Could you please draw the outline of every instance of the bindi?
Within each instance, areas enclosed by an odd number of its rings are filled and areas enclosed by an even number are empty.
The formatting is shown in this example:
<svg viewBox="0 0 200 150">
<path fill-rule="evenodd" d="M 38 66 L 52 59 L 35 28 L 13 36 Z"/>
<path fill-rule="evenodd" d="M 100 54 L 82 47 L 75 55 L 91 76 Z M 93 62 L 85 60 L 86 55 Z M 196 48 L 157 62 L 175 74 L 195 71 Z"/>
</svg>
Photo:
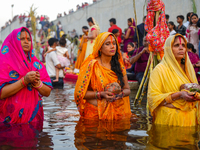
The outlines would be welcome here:
<svg viewBox="0 0 200 150">
<path fill-rule="evenodd" d="M 179 40 L 181 48 L 184 48 L 182 46 L 181 37 L 179 37 Z"/>
<path fill-rule="evenodd" d="M 26 42 L 28 42 L 27 35 L 28 37 L 27 32 L 25 32 L 26 37 L 25 38 Z"/>
<path fill-rule="evenodd" d="M 110 36 L 112 47 L 114 47 L 112 40 L 112 36 L 113 37 L 111 34 Z"/>
</svg>

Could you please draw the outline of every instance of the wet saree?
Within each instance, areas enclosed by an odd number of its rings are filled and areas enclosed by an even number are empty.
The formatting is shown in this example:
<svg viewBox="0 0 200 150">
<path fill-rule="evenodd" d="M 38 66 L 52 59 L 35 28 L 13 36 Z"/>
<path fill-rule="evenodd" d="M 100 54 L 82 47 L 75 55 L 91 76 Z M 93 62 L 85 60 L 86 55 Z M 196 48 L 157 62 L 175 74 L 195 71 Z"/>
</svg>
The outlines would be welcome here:
<svg viewBox="0 0 200 150">
<path fill-rule="evenodd" d="M 87 39 L 83 39 L 83 35 L 84 36 L 83 34 L 80 44 L 80 47 L 82 45 L 81 49 L 78 50 L 78 54 L 76 63 L 75 64 L 75 69 L 80 69 L 81 66 L 84 60 L 87 46 L 87 42 L 88 40 Z M 85 34 L 86 35 L 89 33 Z"/>
<path fill-rule="evenodd" d="M 115 120 L 127 118 L 130 118 L 131 114 L 130 107 L 129 96 L 125 97 L 114 102 L 108 102 L 104 99 L 100 100 L 97 100 L 98 104 L 98 106 L 97 107 L 87 102 L 84 98 L 89 86 L 91 87 L 93 91 L 104 91 L 104 87 L 109 83 L 116 82 L 120 83 L 118 81 L 117 75 L 111 70 L 104 67 L 100 65 L 96 59 L 99 55 L 98 51 L 102 48 L 101 47 L 108 36 L 114 34 L 107 32 L 103 32 L 105 33 L 102 33 L 97 37 L 95 45 L 94 44 L 93 54 L 91 55 L 86 59 L 81 67 L 75 89 L 75 101 L 76 103 L 81 116 L 82 117 L 86 119 L 94 119 L 111 120 Z M 123 60 L 120 52 L 119 45 L 118 45 L 119 60 L 123 74 L 124 75 L 126 75 L 126 70 L 124 66 L 123 65 Z M 116 38 L 115 39 L 117 42 Z"/>
<path fill-rule="evenodd" d="M 1 48 L 0 55 L 0 64 L 1 68 L 0 81 L 0 92 L 6 84 L 11 84 L 19 80 L 26 75 L 29 71 L 38 71 L 40 74 L 40 78 L 43 83 L 52 88 L 50 78 L 47 73 L 45 66 L 32 54 L 33 44 L 31 44 L 31 49 L 28 53 L 29 61 L 24 52 L 21 45 L 20 36 L 22 28 L 26 27 L 22 27 L 12 31 L 5 40 Z M 14 95 L 4 99 L 0 99 L 0 122 L 9 123 L 28 123 L 36 121 L 43 120 L 43 110 L 41 97 L 39 95 L 38 91 L 29 84 L 29 85 L 23 88 Z M 31 36 L 30 32 L 29 33 Z"/>
<path fill-rule="evenodd" d="M 154 119 L 154 123 L 157 124 L 167 125 L 180 126 L 195 126 L 197 123 L 197 111 L 196 104 L 199 102 L 188 102 L 183 99 L 180 99 L 173 102 L 172 105 L 176 107 L 178 109 L 174 109 L 159 105 L 172 94 L 180 91 L 180 87 L 182 84 L 191 83 L 198 83 L 197 81 L 195 72 L 193 67 L 189 59 L 187 52 L 186 51 L 185 58 L 185 72 L 182 70 L 175 58 L 173 54 L 171 46 L 172 46 L 175 40 L 175 36 L 171 36 L 166 40 L 164 50 L 165 53 L 163 59 L 160 64 L 158 64 L 151 74 L 149 83 L 148 92 L 148 102 L 151 113 Z M 179 34 L 179 35 L 183 37 L 185 41 L 186 44 L 187 42 L 183 36 Z"/>
</svg>

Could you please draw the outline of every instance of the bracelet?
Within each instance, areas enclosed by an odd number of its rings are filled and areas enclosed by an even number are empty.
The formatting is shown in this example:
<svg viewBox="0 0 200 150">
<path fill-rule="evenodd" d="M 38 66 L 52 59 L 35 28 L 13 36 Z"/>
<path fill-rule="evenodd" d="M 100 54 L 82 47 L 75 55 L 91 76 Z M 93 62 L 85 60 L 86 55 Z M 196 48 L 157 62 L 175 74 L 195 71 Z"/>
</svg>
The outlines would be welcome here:
<svg viewBox="0 0 200 150">
<path fill-rule="evenodd" d="M 97 92 L 97 96 L 99 100 L 103 99 L 101 97 L 101 92 Z"/>
<path fill-rule="evenodd" d="M 165 101 L 169 104 L 173 103 L 173 101 L 171 97 L 171 95 L 169 95 L 169 96 L 165 98 Z"/>
<path fill-rule="evenodd" d="M 21 82 L 24 87 L 27 86 L 24 81 L 24 77 L 22 77 L 21 80 Z"/>
<path fill-rule="evenodd" d="M 95 98 L 98 99 L 97 93 L 99 92 L 95 92 Z"/>
<path fill-rule="evenodd" d="M 122 89 L 122 99 L 125 95 L 124 93 Z"/>
<path fill-rule="evenodd" d="M 43 82 L 42 84 L 41 80 L 39 86 L 35 86 L 33 83 L 32 85 L 34 88 L 39 89 L 43 86 Z"/>
</svg>

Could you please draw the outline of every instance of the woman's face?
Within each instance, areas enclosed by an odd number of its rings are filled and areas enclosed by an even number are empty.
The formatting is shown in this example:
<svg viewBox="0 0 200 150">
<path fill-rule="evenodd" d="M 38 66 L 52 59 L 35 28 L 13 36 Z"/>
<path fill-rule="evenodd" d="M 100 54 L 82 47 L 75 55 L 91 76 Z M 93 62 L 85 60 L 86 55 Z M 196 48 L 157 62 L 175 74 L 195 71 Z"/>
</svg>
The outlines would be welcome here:
<svg viewBox="0 0 200 150">
<path fill-rule="evenodd" d="M 103 45 L 101 49 L 101 53 L 106 56 L 111 57 L 115 55 L 116 51 L 116 49 L 117 45 L 114 37 L 110 35 L 111 36 L 108 36 Z"/>
<path fill-rule="evenodd" d="M 169 23 L 168 22 L 168 27 L 171 32 L 173 30 L 173 26 Z"/>
<path fill-rule="evenodd" d="M 198 20 L 197 16 L 192 16 L 191 21 L 193 24 L 197 24 Z"/>
<path fill-rule="evenodd" d="M 127 46 L 127 51 L 129 52 L 133 50 L 134 50 L 134 46 L 133 48 L 129 43 Z"/>
<path fill-rule="evenodd" d="M 31 49 L 31 38 L 29 34 L 29 33 L 26 32 L 26 31 L 22 31 L 24 32 L 21 32 L 20 38 L 21 42 L 21 45 L 24 51 L 25 52 L 29 52 Z"/>
<path fill-rule="evenodd" d="M 93 24 L 92 22 L 88 22 L 88 24 L 90 27 L 94 25 Z"/>
<path fill-rule="evenodd" d="M 175 40 L 174 44 L 172 46 L 172 51 L 177 61 L 181 61 L 182 57 L 183 59 L 186 53 L 186 44 L 183 38 L 181 37 L 177 37 Z"/>
<path fill-rule="evenodd" d="M 132 24 L 133 23 L 128 20 L 128 26 L 131 26 Z"/>
</svg>

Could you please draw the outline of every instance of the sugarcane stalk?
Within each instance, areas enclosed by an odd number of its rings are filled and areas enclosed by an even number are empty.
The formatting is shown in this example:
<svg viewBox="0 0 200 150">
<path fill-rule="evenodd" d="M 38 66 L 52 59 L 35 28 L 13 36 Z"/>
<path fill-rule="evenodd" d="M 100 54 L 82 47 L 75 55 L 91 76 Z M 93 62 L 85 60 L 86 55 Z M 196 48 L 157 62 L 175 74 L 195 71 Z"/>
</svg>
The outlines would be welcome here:
<svg viewBox="0 0 200 150">
<path fill-rule="evenodd" d="M 142 89 L 143 85 L 144 82 L 148 72 L 151 60 L 151 59 L 150 55 L 149 57 L 145 71 L 144 75 L 141 82 L 138 90 L 134 101 L 134 105 L 135 105 L 138 99 Z"/>
<path fill-rule="evenodd" d="M 146 92 L 146 89 L 149 81 L 150 73 L 150 68 L 147 75 L 147 76 L 144 83 L 140 97 L 138 101 L 139 104 L 141 104 L 141 102 Z"/>
<path fill-rule="evenodd" d="M 137 18 L 136 9 L 135 0 L 133 0 L 133 4 L 135 17 L 136 31 L 138 42 L 138 49 L 139 51 L 140 44 L 139 39 L 139 35 L 137 25 Z M 138 54 L 138 51 L 137 52 Z"/>
</svg>

